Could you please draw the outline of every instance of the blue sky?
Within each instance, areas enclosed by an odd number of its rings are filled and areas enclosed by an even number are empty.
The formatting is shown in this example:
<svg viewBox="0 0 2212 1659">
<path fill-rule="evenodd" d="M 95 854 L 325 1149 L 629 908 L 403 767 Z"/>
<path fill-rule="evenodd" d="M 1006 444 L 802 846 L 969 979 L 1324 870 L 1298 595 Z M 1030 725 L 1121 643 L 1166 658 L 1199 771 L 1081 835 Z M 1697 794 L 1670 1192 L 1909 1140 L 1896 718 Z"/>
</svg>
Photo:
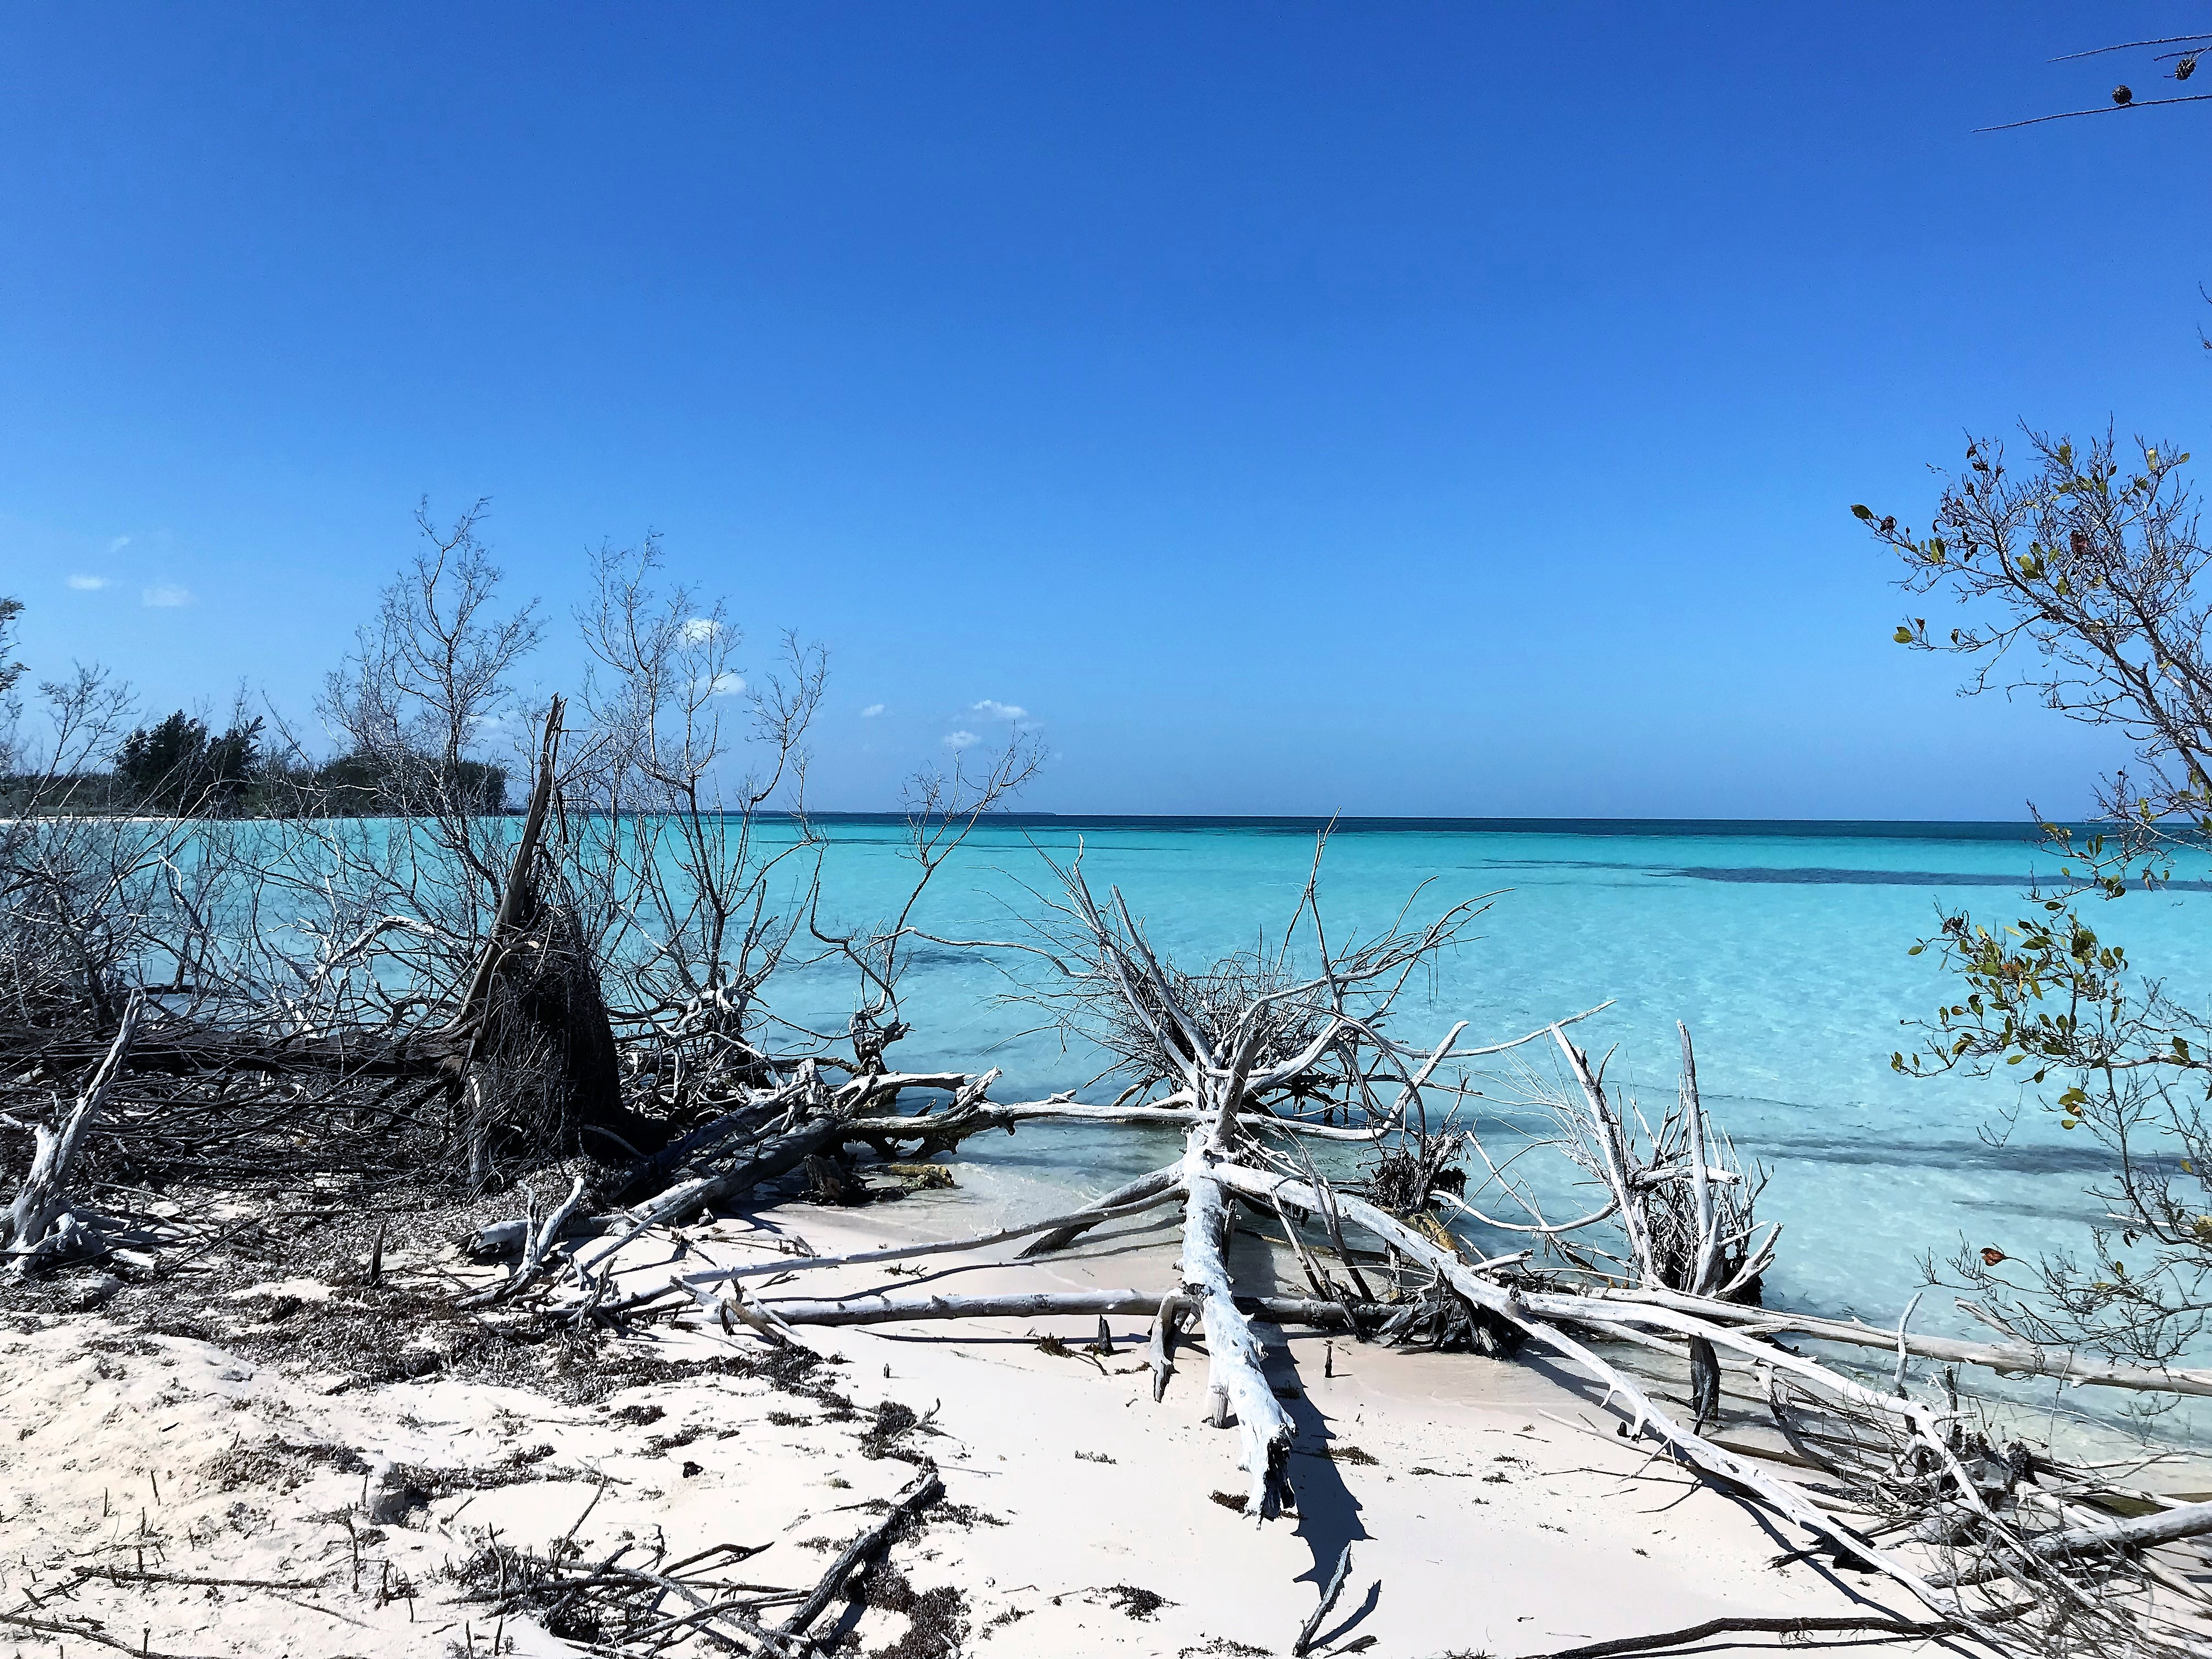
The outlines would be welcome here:
<svg viewBox="0 0 2212 1659">
<path fill-rule="evenodd" d="M 1844 509 L 1854 500 L 1918 514 L 1966 426 L 2120 424 L 2203 450 L 2205 120 L 2191 106 L 1975 137 L 1977 125 L 2102 100 L 2119 60 L 2050 66 L 2056 52 L 2203 26 L 2191 6 L 934 5 L 925 6 L 8 7 L 0 33 L 0 588 L 27 601 L 25 653 L 40 673 L 94 656 L 122 667 L 160 708 L 226 696 L 240 676 L 298 713 L 410 541 L 412 509 L 493 498 L 489 534 L 517 592 L 573 605 L 587 546 L 659 532 L 675 571 L 726 592 L 757 642 L 789 626 L 830 647 L 833 691 L 815 743 L 817 805 L 876 809 L 987 702 L 1026 708 L 1054 752 L 1028 805 L 1066 811 L 1972 817 L 2076 806 L 2100 749 L 2035 708 L 1954 701 L 1950 670 L 1886 643 L 1902 601 Z M 578 666 L 562 643 L 533 672 L 559 690 Z"/>
</svg>

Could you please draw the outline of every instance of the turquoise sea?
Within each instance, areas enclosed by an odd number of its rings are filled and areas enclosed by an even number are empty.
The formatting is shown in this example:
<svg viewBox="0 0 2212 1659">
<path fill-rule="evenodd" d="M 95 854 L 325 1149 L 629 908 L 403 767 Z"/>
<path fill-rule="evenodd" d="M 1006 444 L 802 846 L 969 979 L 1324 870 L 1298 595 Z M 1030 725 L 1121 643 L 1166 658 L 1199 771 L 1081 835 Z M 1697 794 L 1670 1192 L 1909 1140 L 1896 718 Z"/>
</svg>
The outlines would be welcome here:
<svg viewBox="0 0 2212 1659">
<path fill-rule="evenodd" d="M 1462 1018 L 1479 1041 L 1500 1040 L 1611 998 L 1613 1007 L 1578 1029 L 1583 1047 L 1615 1052 L 1610 1073 L 1659 1109 L 1673 1097 L 1679 1018 L 1693 1031 L 1706 1105 L 1745 1152 L 1773 1172 L 1761 1213 L 1787 1225 L 1769 1299 L 1893 1323 L 1919 1284 L 1919 1258 L 1990 1243 L 2017 1257 L 2082 1242 L 2097 1211 L 2082 1190 L 2101 1167 L 2098 1150 L 2002 1081 L 1916 1080 L 1891 1072 L 1890 1053 L 1911 1042 L 1899 1023 L 1934 1009 L 1945 985 L 1933 954 L 1908 956 L 1945 902 L 2009 921 L 2030 879 L 2058 867 L 2027 825 L 1973 823 L 1370 820 L 1338 823 L 1323 866 L 1322 898 L 1333 937 L 1385 927 L 1416 889 L 1415 919 L 1485 892 L 1497 895 L 1467 944 L 1407 990 L 1398 1033 L 1431 1042 Z M 1095 890 L 1118 884 L 1158 946 L 1190 968 L 1249 945 L 1289 915 L 1310 865 L 1318 822 L 1040 817 L 990 820 L 937 875 L 916 922 L 945 936 L 1014 937 L 1054 879 L 1039 853 L 1065 862 L 1079 848 Z M 902 1066 L 1003 1066 L 1000 1098 L 1029 1098 L 1089 1082 L 1097 1057 L 1042 1030 L 1018 981 L 975 954 L 921 946 L 902 988 L 915 1035 L 893 1053 Z M 963 1150 L 1022 1210 L 1169 1161 L 1173 1141 L 1129 1131 L 1037 1127 Z M 2192 1002 L 2212 975 L 2211 899 L 2200 879 L 2098 906 L 2098 924 Z M 858 923 L 891 910 L 912 880 L 896 819 L 825 820 L 824 906 Z M 787 1018 L 839 1024 L 853 995 L 848 975 L 785 975 L 775 1004 Z M 1525 1145 L 1526 1123 L 1478 1113 L 1475 1124 L 1496 1157 Z M 1924 1301 L 1914 1328 L 1979 1334 L 1939 1291 Z M 1539 1175 L 1540 1190 L 1565 1194 L 1564 1172 Z"/>
</svg>

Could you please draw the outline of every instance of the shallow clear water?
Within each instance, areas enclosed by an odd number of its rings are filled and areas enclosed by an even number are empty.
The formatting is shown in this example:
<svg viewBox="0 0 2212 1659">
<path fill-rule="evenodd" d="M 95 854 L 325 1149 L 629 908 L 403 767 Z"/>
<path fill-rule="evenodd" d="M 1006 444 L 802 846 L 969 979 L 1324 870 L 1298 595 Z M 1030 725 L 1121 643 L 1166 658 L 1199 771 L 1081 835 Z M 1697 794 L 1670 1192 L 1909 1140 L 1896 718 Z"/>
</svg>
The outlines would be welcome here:
<svg viewBox="0 0 2212 1659">
<path fill-rule="evenodd" d="M 2081 1241 L 2095 1211 L 2081 1190 L 2100 1165 L 2094 1148 L 2030 1103 L 2000 1147 L 1987 1139 L 2019 1097 L 2006 1083 L 1911 1079 L 1889 1070 L 1891 1051 L 1911 1043 L 1899 1022 L 1934 1008 L 1945 982 L 1932 955 L 1907 956 L 1946 902 L 2008 921 L 2031 874 L 2057 867 L 2025 828 L 1990 825 L 1571 823 L 1452 824 L 1340 825 L 1323 865 L 1322 899 L 1333 935 L 1382 928 L 1422 883 L 1416 918 L 1481 893 L 1498 892 L 1471 943 L 1407 992 L 1398 1034 L 1433 1039 L 1460 1018 L 1485 1042 L 1515 1035 L 1611 998 L 1615 1006 L 1580 1029 L 1585 1048 L 1619 1046 L 1611 1073 L 1657 1106 L 1672 1097 L 1680 1018 L 1695 1036 L 1705 1100 L 1742 1150 L 1773 1171 L 1761 1213 L 1787 1224 L 1769 1298 L 1891 1322 L 1917 1285 L 1920 1255 L 1991 1243 L 2016 1256 Z M 1080 842 L 1093 889 L 1119 884 L 1158 946 L 1194 967 L 1249 944 L 1291 912 L 1313 855 L 1312 825 L 1042 818 L 981 828 L 926 895 L 918 923 L 945 935 L 1012 937 L 1051 878 L 1038 851 L 1065 860 Z M 924 946 L 902 986 L 905 1013 L 918 1030 L 893 1055 L 902 1065 L 1002 1065 L 1001 1098 L 1024 1098 L 1086 1083 L 1094 1058 L 1030 1028 L 1036 1011 L 996 1000 L 1016 986 L 981 958 Z M 1091 1190 L 1173 1157 L 1171 1139 L 1115 1132 L 1037 1128 L 964 1148 L 1013 1203 L 1077 1184 Z M 2202 991 L 2212 963 L 2203 921 L 2212 898 L 2196 884 L 2102 907 L 2097 921 L 2186 1000 Z M 912 879 L 893 823 L 833 822 L 823 888 L 849 921 L 890 910 Z M 781 1012 L 830 1022 L 852 1006 L 848 979 L 794 976 L 778 994 Z M 1929 1296 L 1915 1328 L 1976 1333 L 1940 1294 Z M 1484 1136 L 1519 1146 L 1510 1127 L 1484 1119 Z"/>
</svg>

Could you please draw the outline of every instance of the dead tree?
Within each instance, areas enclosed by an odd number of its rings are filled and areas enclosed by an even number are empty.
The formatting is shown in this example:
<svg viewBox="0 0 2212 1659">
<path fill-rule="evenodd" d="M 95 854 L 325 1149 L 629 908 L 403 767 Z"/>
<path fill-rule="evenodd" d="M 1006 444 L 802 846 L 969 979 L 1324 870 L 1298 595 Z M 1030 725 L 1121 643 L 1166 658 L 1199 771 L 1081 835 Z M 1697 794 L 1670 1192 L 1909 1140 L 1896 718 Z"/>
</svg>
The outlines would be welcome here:
<svg viewBox="0 0 2212 1659">
<path fill-rule="evenodd" d="M 489 1180 L 501 1139 L 517 1143 L 534 1162 L 580 1150 L 611 1163 L 631 1163 L 658 1146 L 659 1127 L 626 1107 L 616 1044 L 597 969 L 574 909 L 556 897 L 544 843 L 559 773 L 564 701 L 555 696 L 547 711 L 532 793 L 501 896 L 477 963 L 458 1004 L 434 1038 L 459 1080 L 466 1103 L 468 1180 L 478 1188 Z"/>
<path fill-rule="evenodd" d="M 90 1218 L 72 1205 L 67 1192 L 70 1171 L 86 1136 L 127 1058 L 144 1011 L 143 999 L 134 996 L 128 1003 L 107 1054 L 76 1103 L 56 1128 L 41 1123 L 33 1128 L 35 1149 L 29 1172 L 0 1224 L 0 1237 L 20 1273 L 72 1257 L 99 1253 L 97 1243 L 89 1236 Z"/>
</svg>

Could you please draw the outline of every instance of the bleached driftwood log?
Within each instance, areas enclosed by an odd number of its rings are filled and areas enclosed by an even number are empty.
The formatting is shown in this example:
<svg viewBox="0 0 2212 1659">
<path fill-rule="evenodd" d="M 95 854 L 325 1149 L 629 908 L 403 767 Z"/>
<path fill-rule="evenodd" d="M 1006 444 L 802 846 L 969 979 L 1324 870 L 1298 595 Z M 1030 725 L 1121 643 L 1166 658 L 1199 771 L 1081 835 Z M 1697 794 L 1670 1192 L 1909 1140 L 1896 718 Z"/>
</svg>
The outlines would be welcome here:
<svg viewBox="0 0 2212 1659">
<path fill-rule="evenodd" d="M 2100 1554 L 2170 1543 L 2212 1534 L 2212 1502 L 2182 1504 L 2146 1516 L 2073 1527 L 2022 1541 L 2018 1547 L 2038 1559 L 2051 1560 L 2072 1556 L 2095 1558 Z M 1994 1577 L 2004 1570 L 2000 1563 L 1970 1571 L 1954 1571 L 1933 1576 L 1931 1583 L 1945 1586 L 1966 1583 L 1974 1576 Z"/>
<path fill-rule="evenodd" d="M 1643 1302 L 1692 1314 L 1719 1324 L 1753 1327 L 1761 1336 L 1796 1335 L 1827 1342 L 1893 1352 L 1900 1347 L 1913 1357 L 1978 1367 L 2003 1376 L 2059 1377 L 2070 1387 L 2096 1387 L 2212 1398 L 2212 1370 L 2178 1367 L 2168 1369 L 2123 1365 L 2073 1351 L 2026 1343 L 1994 1344 L 1908 1333 L 1900 1339 L 1897 1330 L 1808 1314 L 1724 1303 L 1665 1290 L 1609 1287 L 1595 1288 L 1585 1296 L 1592 1316 L 1620 1319 L 1619 1307 L 1599 1308 L 1595 1304 L 1629 1304 Z"/>
<path fill-rule="evenodd" d="M 106 1056 L 58 1131 L 46 1125 L 33 1125 L 34 1152 L 30 1169 L 5 1218 L 5 1242 L 19 1273 L 34 1271 L 40 1266 L 98 1249 L 67 1194 L 71 1166 L 111 1088 L 125 1064 L 144 1012 L 143 994 L 134 994 L 128 1002 Z"/>
<path fill-rule="evenodd" d="M 1121 1205 L 1104 1200 L 1079 1211 L 976 1235 L 829 1257 L 784 1256 L 763 1261 L 697 1271 L 679 1276 L 686 1285 L 702 1286 L 753 1277 L 779 1277 L 803 1271 L 881 1264 L 933 1255 L 974 1250 L 1040 1233 L 1087 1228 L 1143 1213 L 1180 1198 L 1181 1193 L 1170 1178 L 1152 1191 Z"/>
<path fill-rule="evenodd" d="M 1145 1174 L 1102 1196 L 1093 1207 L 1098 1212 L 1167 1196 L 1180 1198 L 1180 1164 Z M 1025 1258 L 1040 1256 L 1067 1247 L 1098 1222 L 1085 1218 L 1076 1218 L 1030 1243 L 1019 1255 Z"/>
<path fill-rule="evenodd" d="M 1294 1504 L 1285 1475 L 1295 1430 L 1266 1375 L 1263 1349 L 1234 1296 L 1224 1255 L 1231 1220 L 1222 1183 L 1214 1172 L 1215 1152 L 1202 1132 L 1194 1128 L 1182 1170 L 1186 1199 L 1182 1263 L 1185 1297 L 1194 1304 L 1206 1335 L 1209 1366 L 1208 1417 L 1217 1426 L 1228 1426 L 1232 1412 L 1241 1436 L 1243 1464 L 1248 1478 L 1247 1513 L 1266 1521 Z"/>
<path fill-rule="evenodd" d="M 1000 1319 L 1158 1315 L 1164 1308 L 1172 1318 L 1188 1318 L 1196 1313 L 1202 1299 L 1176 1291 L 1127 1288 L 1103 1288 L 1076 1291 L 961 1294 L 874 1293 L 830 1299 L 775 1298 L 754 1302 L 753 1307 L 790 1326 L 843 1326 L 897 1322 L 908 1320 Z M 1344 1329 L 1350 1318 L 1340 1304 L 1304 1298 L 1237 1296 L 1235 1304 L 1247 1318 L 1273 1324 Z"/>
</svg>

